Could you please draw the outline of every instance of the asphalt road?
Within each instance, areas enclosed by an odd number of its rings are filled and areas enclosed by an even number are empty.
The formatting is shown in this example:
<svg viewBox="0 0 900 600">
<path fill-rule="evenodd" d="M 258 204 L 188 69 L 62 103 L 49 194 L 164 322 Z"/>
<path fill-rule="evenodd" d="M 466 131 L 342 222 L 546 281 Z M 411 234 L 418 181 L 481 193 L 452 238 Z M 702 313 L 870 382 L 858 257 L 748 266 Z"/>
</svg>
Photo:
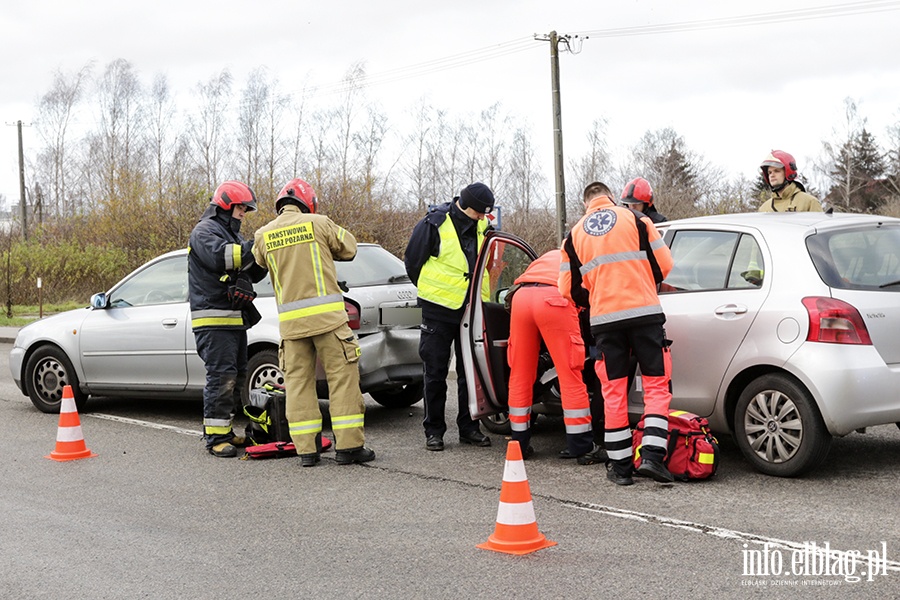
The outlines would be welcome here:
<svg viewBox="0 0 900 600">
<path fill-rule="evenodd" d="M 722 464 L 714 480 L 666 487 L 643 479 L 626 489 L 607 482 L 603 466 L 581 466 L 554 457 L 564 443 L 561 420 L 542 417 L 534 427 L 535 457 L 525 465 L 539 530 L 559 545 L 521 557 L 476 549 L 494 531 L 507 443 L 498 435 L 489 449 L 458 445 L 452 424 L 444 453 L 425 452 L 421 403 L 397 412 L 369 403 L 366 433 L 379 458 L 367 465 L 337 466 L 330 452 L 317 468 L 302 469 L 297 459 L 251 461 L 215 459 L 204 452 L 199 436 L 200 402 L 93 399 L 80 417 L 86 445 L 99 456 L 63 464 L 43 458 L 54 448 L 59 417 L 38 412 L 11 382 L 7 362 L 10 344 L 0 344 L 0 417 L 7 426 L 0 440 L 0 589 L 4 598 L 271 598 L 291 596 L 326 598 L 743 598 L 760 592 L 768 597 L 895 598 L 900 590 L 900 528 L 898 524 L 900 433 L 892 424 L 836 440 L 826 465 L 806 478 L 786 480 L 759 475 L 745 463 L 729 438 L 722 439 Z M 751 554 L 782 574 L 747 573 L 745 563 Z M 802 550 L 804 542 L 835 551 L 825 576 L 820 553 Z M 869 552 L 879 552 L 878 575 L 866 561 Z"/>
</svg>

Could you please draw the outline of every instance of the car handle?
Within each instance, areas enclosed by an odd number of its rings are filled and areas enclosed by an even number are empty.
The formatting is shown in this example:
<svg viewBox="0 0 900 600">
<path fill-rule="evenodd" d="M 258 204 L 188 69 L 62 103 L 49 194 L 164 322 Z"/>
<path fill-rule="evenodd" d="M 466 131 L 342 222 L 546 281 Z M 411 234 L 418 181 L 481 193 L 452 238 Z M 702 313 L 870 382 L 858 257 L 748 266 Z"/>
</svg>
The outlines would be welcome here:
<svg viewBox="0 0 900 600">
<path fill-rule="evenodd" d="M 174 328 L 177 324 L 178 320 L 174 318 L 169 318 L 171 319 L 164 319 L 162 322 L 163 327 L 169 329 Z"/>
<path fill-rule="evenodd" d="M 748 312 L 748 308 L 744 305 L 730 304 L 726 304 L 715 309 L 715 314 L 718 315 L 743 314 Z"/>
</svg>

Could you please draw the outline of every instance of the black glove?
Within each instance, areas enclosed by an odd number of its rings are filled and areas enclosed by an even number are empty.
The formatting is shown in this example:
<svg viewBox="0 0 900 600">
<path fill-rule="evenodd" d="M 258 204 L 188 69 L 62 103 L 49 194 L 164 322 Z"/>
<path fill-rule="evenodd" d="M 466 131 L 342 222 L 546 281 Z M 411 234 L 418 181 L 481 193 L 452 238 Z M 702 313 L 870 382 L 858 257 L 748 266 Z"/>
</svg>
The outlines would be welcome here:
<svg viewBox="0 0 900 600">
<path fill-rule="evenodd" d="M 241 309 L 251 304 L 257 295 L 253 288 L 252 284 L 248 278 L 242 274 L 238 276 L 234 284 L 228 288 L 228 296 L 232 304 L 232 308 Z"/>
</svg>

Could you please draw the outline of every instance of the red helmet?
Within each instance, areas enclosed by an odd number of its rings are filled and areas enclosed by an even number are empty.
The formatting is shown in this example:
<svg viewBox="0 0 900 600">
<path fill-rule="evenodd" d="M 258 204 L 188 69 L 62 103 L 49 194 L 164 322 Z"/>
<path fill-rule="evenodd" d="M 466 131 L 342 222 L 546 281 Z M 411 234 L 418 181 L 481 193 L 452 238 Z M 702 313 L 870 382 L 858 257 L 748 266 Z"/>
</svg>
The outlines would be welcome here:
<svg viewBox="0 0 900 600">
<path fill-rule="evenodd" d="M 626 184 L 621 195 L 621 202 L 624 204 L 636 204 L 645 203 L 649 206 L 653 206 L 653 194 L 652 189 L 648 181 L 644 178 L 638 177 Z"/>
<path fill-rule="evenodd" d="M 250 187 L 241 182 L 232 180 L 224 182 L 217 187 L 210 203 L 218 206 L 225 210 L 230 210 L 236 205 L 244 205 L 247 211 L 253 211 L 257 210 L 257 202 L 254 193 Z"/>
<path fill-rule="evenodd" d="M 784 169 L 785 177 L 785 184 L 796 180 L 798 174 L 796 162 L 793 156 L 786 152 L 779 150 L 772 150 L 770 154 L 764 159 L 760 166 L 763 179 L 767 185 L 771 187 L 768 176 L 768 168 L 772 167 Z"/>
<path fill-rule="evenodd" d="M 285 203 L 292 202 L 304 206 L 308 209 L 308 212 L 313 214 L 317 213 L 318 203 L 315 191 L 309 183 L 299 178 L 295 178 L 286 184 L 282 189 L 278 196 L 276 203 L 276 212 L 280 212 Z"/>
</svg>

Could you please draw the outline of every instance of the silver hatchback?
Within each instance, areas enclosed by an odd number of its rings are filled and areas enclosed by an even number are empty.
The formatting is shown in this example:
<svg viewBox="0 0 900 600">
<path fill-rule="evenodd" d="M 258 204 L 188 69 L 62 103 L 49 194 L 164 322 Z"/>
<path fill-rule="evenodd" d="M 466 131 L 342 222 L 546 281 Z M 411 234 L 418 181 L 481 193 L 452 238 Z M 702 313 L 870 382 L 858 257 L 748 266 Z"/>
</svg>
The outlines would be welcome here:
<svg viewBox="0 0 900 600">
<path fill-rule="evenodd" d="M 900 423 L 900 219 L 866 215 L 807 213 L 756 213 L 712 216 L 668 222 L 657 225 L 674 255 L 674 268 L 659 289 L 669 337 L 672 341 L 672 407 L 707 417 L 715 431 L 732 433 L 743 455 L 761 472 L 777 476 L 797 476 L 817 466 L 826 458 L 832 439 L 874 425 Z M 505 338 L 509 334 L 502 308 L 504 290 L 531 260 L 523 245 L 499 237 L 486 245 L 472 284 L 476 287 L 488 272 L 493 287 L 489 303 L 477 301 L 464 321 L 464 333 L 469 336 L 467 367 L 477 376 L 470 388 L 472 414 L 481 417 L 506 410 Z M 643 410 L 639 377 L 629 399 L 629 411 L 635 419 Z"/>
<path fill-rule="evenodd" d="M 205 368 L 196 351 L 187 295 L 187 249 L 164 254 L 133 271 L 108 292 L 93 295 L 90 307 L 50 316 L 21 329 L 10 354 L 10 367 L 15 384 L 43 412 L 58 412 L 64 385 L 72 385 L 76 401 L 82 407 L 89 396 L 160 397 L 200 397 L 205 383 Z M 418 351 L 420 309 L 416 308 L 417 292 L 406 275 L 403 262 L 376 244 L 360 244 L 354 261 L 336 263 L 338 278 L 346 283 L 345 306 L 362 351 L 359 363 L 362 390 L 387 408 L 411 405 L 422 398 L 423 370 Z M 254 302 L 264 319 L 248 331 L 249 369 L 247 388 L 242 391 L 246 402 L 249 389 L 269 383 L 284 383 L 278 360 L 280 338 L 275 299 L 268 277 L 255 286 L 259 295 Z M 328 397 L 323 372 L 319 368 L 318 383 L 320 397 Z"/>
</svg>

